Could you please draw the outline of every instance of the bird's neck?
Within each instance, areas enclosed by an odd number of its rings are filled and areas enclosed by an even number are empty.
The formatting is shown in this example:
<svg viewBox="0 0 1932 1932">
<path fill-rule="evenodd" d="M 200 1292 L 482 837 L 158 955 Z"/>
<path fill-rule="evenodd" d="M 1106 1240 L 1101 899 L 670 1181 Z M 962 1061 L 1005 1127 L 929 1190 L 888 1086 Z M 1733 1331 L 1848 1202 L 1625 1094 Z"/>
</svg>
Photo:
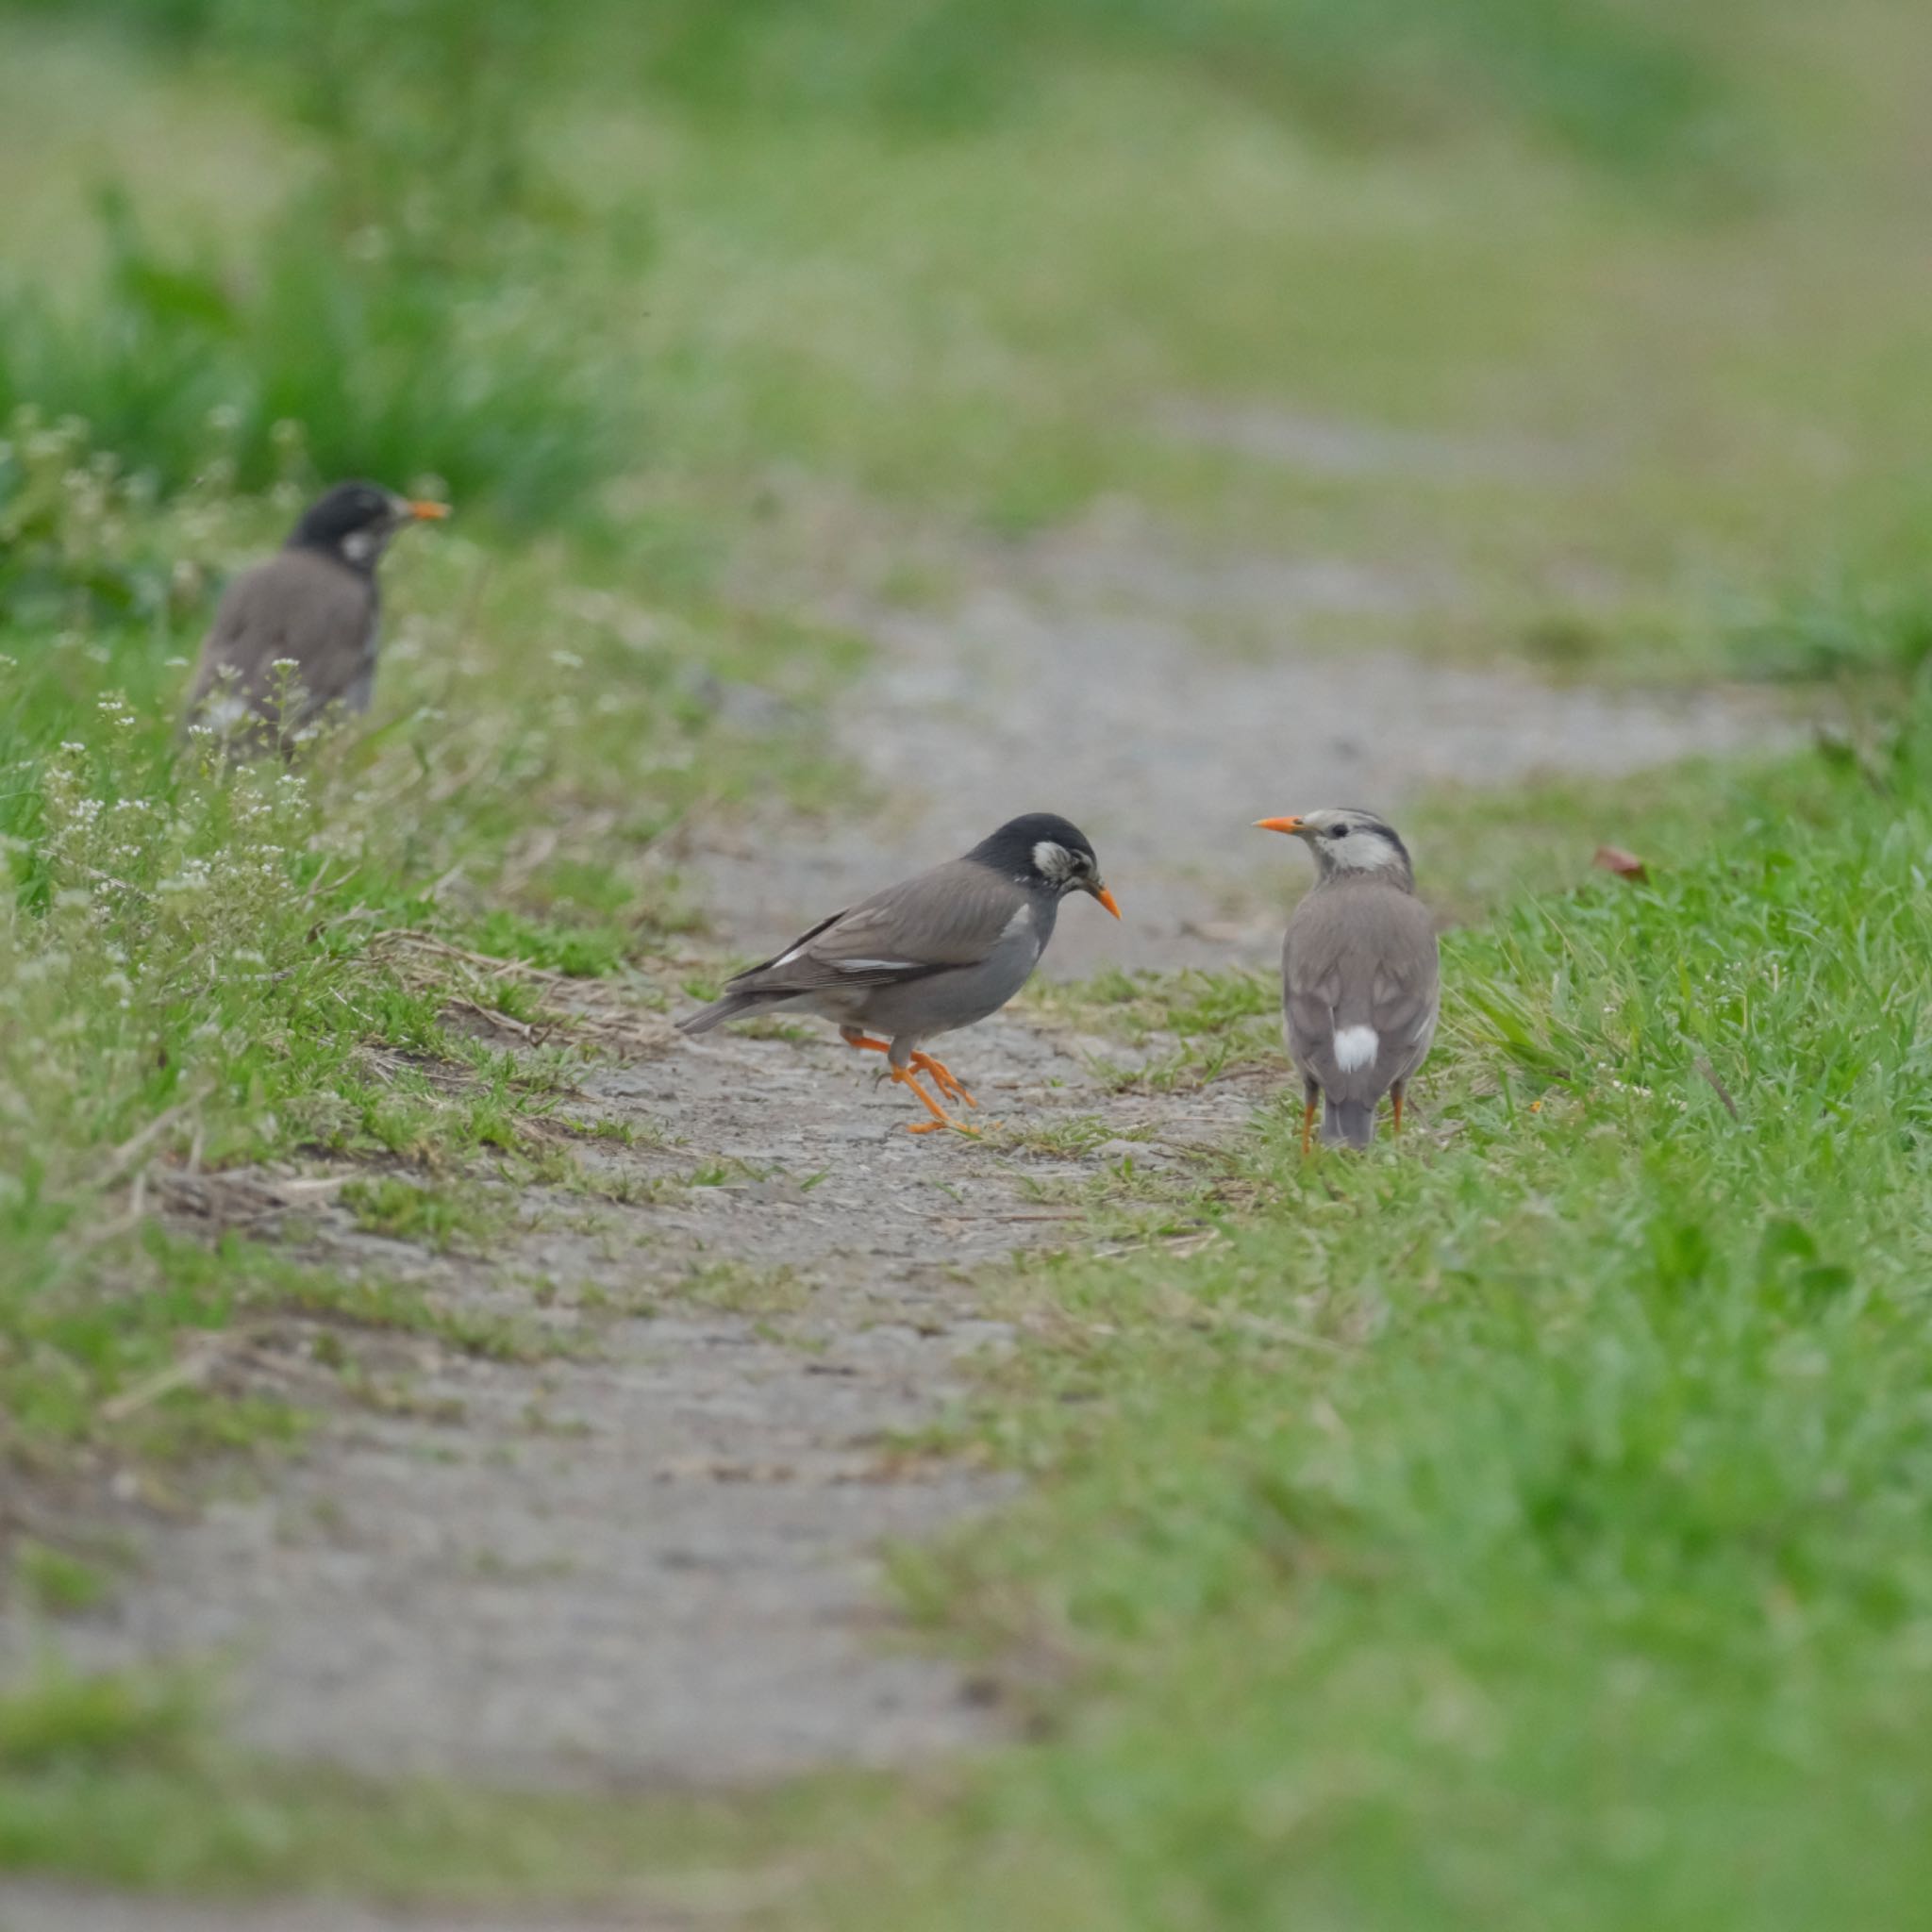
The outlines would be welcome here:
<svg viewBox="0 0 1932 1932">
<path fill-rule="evenodd" d="M 290 538 L 285 547 L 289 550 L 318 557 L 360 578 L 374 581 L 383 552 L 383 545 L 377 544 L 362 556 L 352 555 L 339 543 L 325 541 L 306 540 L 298 536 Z"/>
<path fill-rule="evenodd" d="M 1317 879 L 1317 890 L 1369 886 L 1382 886 L 1413 895 L 1415 889 L 1412 874 L 1407 865 L 1398 862 L 1374 867 L 1324 866 Z"/>
</svg>

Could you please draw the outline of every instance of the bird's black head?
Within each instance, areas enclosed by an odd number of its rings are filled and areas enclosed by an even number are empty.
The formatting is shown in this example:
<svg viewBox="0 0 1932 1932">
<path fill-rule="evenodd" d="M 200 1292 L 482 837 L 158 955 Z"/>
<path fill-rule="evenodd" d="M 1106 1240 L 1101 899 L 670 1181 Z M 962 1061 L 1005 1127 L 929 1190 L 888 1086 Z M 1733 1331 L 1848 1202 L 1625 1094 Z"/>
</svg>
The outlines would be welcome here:
<svg viewBox="0 0 1932 1932">
<path fill-rule="evenodd" d="M 1096 856 L 1087 837 L 1064 818 L 1049 813 L 1029 813 L 1008 822 L 973 849 L 966 857 L 1013 879 L 1017 883 L 1061 896 L 1073 890 L 1088 891 L 1118 917 L 1118 908 L 1101 877 Z"/>
<path fill-rule="evenodd" d="M 447 507 L 436 502 L 413 501 L 364 481 L 338 484 L 307 508 L 288 540 L 288 548 L 318 550 L 361 571 L 372 573 L 395 532 L 412 522 L 447 517 Z"/>
</svg>

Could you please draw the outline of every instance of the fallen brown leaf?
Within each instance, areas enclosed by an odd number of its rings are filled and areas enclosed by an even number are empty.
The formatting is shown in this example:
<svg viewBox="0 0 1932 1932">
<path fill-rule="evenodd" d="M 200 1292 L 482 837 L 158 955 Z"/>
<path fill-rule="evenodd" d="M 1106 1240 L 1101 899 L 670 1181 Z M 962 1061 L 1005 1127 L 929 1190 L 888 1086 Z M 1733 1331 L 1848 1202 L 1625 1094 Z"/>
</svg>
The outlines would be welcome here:
<svg viewBox="0 0 1932 1932">
<path fill-rule="evenodd" d="M 1606 844 L 1596 848 L 1592 862 L 1594 866 L 1637 883 L 1646 882 L 1649 876 L 1646 863 L 1635 855 L 1623 848 Z"/>
</svg>

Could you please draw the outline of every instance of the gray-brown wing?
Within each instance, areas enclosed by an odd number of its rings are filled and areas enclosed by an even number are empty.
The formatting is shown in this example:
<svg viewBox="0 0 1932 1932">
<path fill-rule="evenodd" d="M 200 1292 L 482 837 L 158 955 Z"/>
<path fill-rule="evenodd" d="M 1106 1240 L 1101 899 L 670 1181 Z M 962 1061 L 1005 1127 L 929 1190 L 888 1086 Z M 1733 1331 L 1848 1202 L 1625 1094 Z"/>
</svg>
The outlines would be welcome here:
<svg viewBox="0 0 1932 1932">
<path fill-rule="evenodd" d="M 1334 1099 L 1374 1099 L 1414 1073 L 1426 1053 L 1435 1029 L 1440 993 L 1437 941 L 1427 910 L 1415 897 L 1395 888 L 1363 882 L 1316 891 L 1304 900 L 1290 924 L 1283 955 L 1284 1007 L 1290 1053 L 1299 1068 Z"/>
<path fill-rule="evenodd" d="M 239 714 L 268 717 L 284 676 L 274 668 L 280 659 L 292 660 L 296 668 L 290 675 L 302 693 L 285 723 L 299 725 L 330 704 L 346 700 L 367 669 L 377 604 L 374 583 L 326 558 L 291 550 L 240 575 L 224 594 L 203 649 L 187 706 L 191 718 L 225 700 Z"/>
<path fill-rule="evenodd" d="M 732 979 L 727 992 L 801 993 L 836 986 L 858 989 L 896 984 L 984 960 L 1028 902 L 1022 889 L 974 861 L 959 858 L 885 890 L 820 924 L 778 955 Z"/>
</svg>

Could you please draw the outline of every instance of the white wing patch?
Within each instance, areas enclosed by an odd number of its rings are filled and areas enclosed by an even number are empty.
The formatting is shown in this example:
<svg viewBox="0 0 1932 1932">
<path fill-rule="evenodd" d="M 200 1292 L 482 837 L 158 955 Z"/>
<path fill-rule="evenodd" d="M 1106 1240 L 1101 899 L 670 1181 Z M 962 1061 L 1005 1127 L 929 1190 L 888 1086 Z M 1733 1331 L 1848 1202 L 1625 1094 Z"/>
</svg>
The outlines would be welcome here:
<svg viewBox="0 0 1932 1932">
<path fill-rule="evenodd" d="M 832 962 L 836 970 L 841 973 L 859 974 L 884 971 L 895 972 L 915 970 L 919 962 L 897 959 L 873 959 L 852 958 Z"/>
<path fill-rule="evenodd" d="M 1379 1051 L 1379 1037 L 1374 1029 L 1366 1025 L 1357 1024 L 1340 1029 L 1333 1038 L 1333 1048 L 1337 1066 L 1344 1074 L 1374 1063 Z"/>
</svg>

